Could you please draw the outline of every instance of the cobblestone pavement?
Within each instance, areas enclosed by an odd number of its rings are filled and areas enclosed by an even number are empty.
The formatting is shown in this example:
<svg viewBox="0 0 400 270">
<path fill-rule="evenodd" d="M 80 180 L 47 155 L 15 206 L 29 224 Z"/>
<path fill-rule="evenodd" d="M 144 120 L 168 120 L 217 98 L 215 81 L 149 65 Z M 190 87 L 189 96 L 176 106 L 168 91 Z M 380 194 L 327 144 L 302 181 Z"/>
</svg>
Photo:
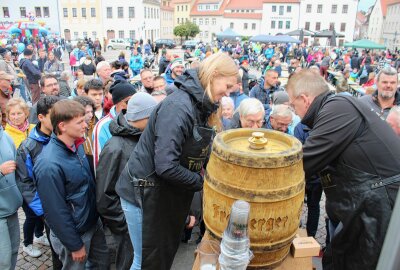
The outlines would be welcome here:
<svg viewBox="0 0 400 270">
<path fill-rule="evenodd" d="M 17 262 L 16 270 L 39 270 L 52 269 L 51 252 L 49 247 L 33 244 L 40 248 L 42 255 L 36 259 L 29 256 L 22 251 L 23 242 L 23 224 L 25 220 L 25 216 L 21 208 L 18 212 L 20 227 L 21 242 Z M 186 244 L 182 243 L 179 248 L 173 265 L 171 270 L 191 270 L 194 260 L 193 253 L 196 247 L 195 241 L 193 240 Z M 325 239 L 326 235 L 325 224 L 325 196 L 323 195 L 320 206 L 321 210 L 318 232 L 317 231 L 316 240 L 323 246 L 325 246 Z M 118 50 L 104 52 L 103 55 L 107 61 L 112 61 L 117 59 L 119 52 Z M 305 227 L 307 215 L 307 208 L 304 204 L 301 220 L 304 228 Z M 320 258 L 314 258 L 313 261 L 314 266 L 318 270 L 322 269 Z M 179 49 L 176 49 L 171 52 L 183 56 L 183 51 Z M 65 52 L 63 62 L 68 63 L 68 54 Z M 197 239 L 198 235 L 195 231 L 192 239 Z M 258 76 L 260 75 L 258 71 L 250 71 Z M 127 60 L 129 63 L 129 53 L 126 53 Z M 70 68 L 67 63 L 65 69 Z M 116 268 L 112 266 L 112 270 Z"/>
<path fill-rule="evenodd" d="M 39 258 L 32 258 L 22 251 L 23 243 L 23 234 L 22 229 L 25 219 L 26 218 L 21 208 L 18 213 L 20 223 L 21 239 L 16 270 L 39 270 L 52 269 L 51 252 L 49 247 L 34 244 L 35 246 L 40 247 L 42 254 Z M 181 243 L 171 270 L 190 270 L 194 261 L 193 253 L 196 247 L 195 240 L 198 236 L 196 232 L 195 232 L 188 244 Z M 325 246 L 325 239 L 326 235 L 325 226 L 325 197 L 323 197 L 320 204 L 321 212 L 318 231 L 315 239 L 323 246 Z M 317 270 L 322 269 L 321 265 L 320 258 L 313 258 L 313 263 Z M 303 206 L 303 213 L 301 218 L 302 224 L 306 223 L 307 206 Z M 116 268 L 112 266 L 112 270 Z"/>
</svg>

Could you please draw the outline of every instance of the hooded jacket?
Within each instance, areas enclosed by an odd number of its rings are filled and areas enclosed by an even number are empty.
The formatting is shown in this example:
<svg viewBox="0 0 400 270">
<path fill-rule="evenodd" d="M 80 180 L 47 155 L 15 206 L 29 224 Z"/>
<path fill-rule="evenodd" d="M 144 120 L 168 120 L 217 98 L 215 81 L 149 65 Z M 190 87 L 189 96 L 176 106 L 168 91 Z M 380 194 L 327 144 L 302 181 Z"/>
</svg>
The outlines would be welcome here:
<svg viewBox="0 0 400 270">
<path fill-rule="evenodd" d="M 134 55 L 131 56 L 130 61 L 130 65 L 129 65 L 131 69 L 136 71 L 140 71 L 143 67 L 144 62 L 141 56 L 142 55 L 137 54 L 136 56 Z"/>
<path fill-rule="evenodd" d="M 38 67 L 35 66 L 30 59 L 23 58 L 20 62 L 20 67 L 23 71 L 27 78 L 29 84 L 38 84 L 39 81 L 41 77 L 41 73 Z"/>
<path fill-rule="evenodd" d="M 0 175 L 0 218 L 5 218 L 14 214 L 22 204 L 22 197 L 20 192 L 18 189 L 15 178 L 15 172 L 5 175 Z M 0 125 L 0 165 L 7 161 L 14 160 L 16 156 L 16 152 L 14 144 L 11 138 L 6 134 Z"/>
<path fill-rule="evenodd" d="M 148 124 L 132 154 L 116 185 L 116 190 L 119 196 L 135 205 L 136 203 L 135 198 L 132 197 L 134 193 L 130 180 L 129 174 L 133 172 L 136 177 L 144 177 L 155 173 L 157 178 L 171 185 L 192 191 L 198 191 L 202 189 L 203 183 L 203 179 L 201 175 L 191 171 L 180 164 L 180 157 L 182 153 L 182 146 L 187 138 L 191 137 L 194 125 L 195 111 L 192 109 L 195 108 L 203 125 L 211 114 L 217 109 L 217 106 L 211 103 L 204 91 L 200 83 L 196 70 L 189 69 L 176 79 L 174 92 L 161 102 L 155 109 L 151 115 Z"/>
<path fill-rule="evenodd" d="M 75 141 L 76 152 L 68 147 L 53 133 L 48 144 L 42 151 L 34 165 L 33 172 L 33 178 L 36 185 L 39 196 L 42 202 L 46 220 L 50 228 L 56 236 L 69 251 L 76 251 L 83 247 L 81 235 L 91 229 L 98 221 L 98 214 L 96 209 L 95 190 L 95 184 L 82 144 L 84 139 Z"/>
<path fill-rule="evenodd" d="M 42 151 L 43 147 L 49 143 L 50 137 L 40 131 L 40 122 L 30 133 L 28 138 L 24 141 L 21 144 L 17 151 L 16 162 L 17 162 L 16 179 L 18 187 L 22 195 L 25 202 L 34 212 L 37 216 L 41 216 L 44 214 L 42 206 L 35 184 L 33 180 L 33 167 L 39 155 Z"/>
<path fill-rule="evenodd" d="M 99 214 L 104 218 L 105 222 L 114 234 L 122 234 L 128 232 L 125 216 L 120 203 L 120 199 L 115 190 L 116 182 L 127 162 L 131 153 L 139 140 L 141 134 L 140 130 L 130 125 L 125 118 L 125 110 L 117 116 L 118 117 L 111 122 L 109 128 L 112 135 L 112 138 L 107 142 L 100 155 L 96 173 L 96 203 Z"/>
<path fill-rule="evenodd" d="M 249 97 L 253 98 L 257 98 L 264 106 L 264 108 L 266 111 L 270 110 L 270 103 L 272 96 L 275 91 L 283 91 L 282 87 L 277 86 L 266 89 L 264 87 L 264 78 L 262 78 L 251 90 L 249 94 Z"/>
</svg>

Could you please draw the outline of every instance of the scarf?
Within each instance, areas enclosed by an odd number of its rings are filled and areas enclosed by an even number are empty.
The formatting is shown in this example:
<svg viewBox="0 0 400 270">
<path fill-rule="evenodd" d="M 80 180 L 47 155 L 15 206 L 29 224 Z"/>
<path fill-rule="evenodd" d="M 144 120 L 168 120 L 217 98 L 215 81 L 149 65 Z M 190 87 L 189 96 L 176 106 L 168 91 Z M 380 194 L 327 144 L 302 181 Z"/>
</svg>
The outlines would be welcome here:
<svg viewBox="0 0 400 270">
<path fill-rule="evenodd" d="M 29 124 L 28 120 L 24 120 L 26 121 L 22 124 L 23 125 L 17 126 L 11 123 L 11 121 L 7 120 L 7 123 L 12 127 L 16 129 L 17 129 L 22 132 L 26 132 L 29 128 L 30 125 Z"/>
</svg>

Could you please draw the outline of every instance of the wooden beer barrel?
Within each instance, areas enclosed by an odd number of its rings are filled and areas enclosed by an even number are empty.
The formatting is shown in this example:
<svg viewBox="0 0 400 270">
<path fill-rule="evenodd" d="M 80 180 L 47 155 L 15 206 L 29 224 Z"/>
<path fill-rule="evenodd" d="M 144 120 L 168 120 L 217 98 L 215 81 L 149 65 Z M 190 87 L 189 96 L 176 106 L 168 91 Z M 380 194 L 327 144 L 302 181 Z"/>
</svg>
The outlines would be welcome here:
<svg viewBox="0 0 400 270">
<path fill-rule="evenodd" d="M 302 160 L 302 145 L 296 138 L 280 132 L 263 129 L 236 129 L 222 132 L 215 137 L 212 151 L 205 175 L 203 206 L 204 221 L 208 230 L 217 238 L 221 239 L 223 233 L 228 224 L 231 207 L 235 200 L 243 200 L 250 203 L 250 214 L 248 227 L 251 249 L 255 255 L 248 268 L 267 268 L 276 266 L 284 260 L 289 252 L 291 243 L 299 227 L 305 189 L 305 184 Z"/>
</svg>

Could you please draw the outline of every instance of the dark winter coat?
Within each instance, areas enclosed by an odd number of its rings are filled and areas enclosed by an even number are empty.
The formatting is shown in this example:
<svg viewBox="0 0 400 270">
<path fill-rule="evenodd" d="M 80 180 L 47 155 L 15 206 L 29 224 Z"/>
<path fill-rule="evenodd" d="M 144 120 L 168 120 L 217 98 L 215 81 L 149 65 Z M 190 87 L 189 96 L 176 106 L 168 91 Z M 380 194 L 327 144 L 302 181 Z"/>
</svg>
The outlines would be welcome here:
<svg viewBox="0 0 400 270">
<path fill-rule="evenodd" d="M 28 138 L 22 142 L 17 151 L 17 155 L 16 160 L 17 164 L 16 177 L 17 184 L 20 191 L 26 204 L 30 207 L 37 216 L 41 216 L 44 214 L 43 211 L 42 204 L 37 191 L 36 186 L 33 180 L 33 167 L 40 153 L 42 152 L 43 146 L 48 144 L 50 137 L 40 131 L 40 122 L 30 133 Z"/>
<path fill-rule="evenodd" d="M 122 111 L 110 124 L 109 128 L 112 135 L 112 138 L 107 142 L 100 155 L 99 161 L 96 172 L 96 199 L 97 209 L 100 215 L 104 218 L 105 222 L 113 233 L 118 234 L 128 233 L 128 231 L 124 213 L 121 207 L 120 199 L 115 190 L 116 183 L 129 158 L 129 157 L 140 138 L 141 132 L 140 130 L 132 126 L 126 121 L 125 116 L 126 111 Z"/>
<path fill-rule="evenodd" d="M 159 64 L 159 75 L 163 74 L 166 70 L 169 64 L 170 64 L 170 60 L 169 62 L 165 57 L 166 56 L 162 56 L 160 59 Z"/>
<path fill-rule="evenodd" d="M 38 84 L 41 77 L 41 73 L 38 67 L 34 65 L 30 59 L 24 58 L 22 58 L 20 63 L 20 67 L 23 71 L 26 76 L 27 79 L 29 84 Z"/>
<path fill-rule="evenodd" d="M 96 208 L 95 189 L 95 185 L 88 161 L 84 152 L 83 144 L 83 139 L 75 143 L 76 151 L 68 147 L 52 133 L 50 141 L 44 149 L 34 165 L 33 176 L 39 196 L 42 202 L 46 220 L 50 228 L 66 248 L 70 251 L 76 251 L 83 247 L 81 236 L 95 225 L 98 221 L 98 214 Z"/>
<path fill-rule="evenodd" d="M 324 269 L 375 269 L 383 243 L 398 190 L 400 181 L 400 141 L 389 125 L 366 106 L 353 97 L 341 95 L 332 96 L 328 92 L 315 98 L 302 121 L 306 125 L 312 129 L 303 147 L 303 163 L 307 180 L 312 175 L 320 173 L 322 183 L 326 196 L 326 208 L 329 218 L 335 223 L 341 224 L 336 231 L 331 243 L 323 259 Z"/>
</svg>

